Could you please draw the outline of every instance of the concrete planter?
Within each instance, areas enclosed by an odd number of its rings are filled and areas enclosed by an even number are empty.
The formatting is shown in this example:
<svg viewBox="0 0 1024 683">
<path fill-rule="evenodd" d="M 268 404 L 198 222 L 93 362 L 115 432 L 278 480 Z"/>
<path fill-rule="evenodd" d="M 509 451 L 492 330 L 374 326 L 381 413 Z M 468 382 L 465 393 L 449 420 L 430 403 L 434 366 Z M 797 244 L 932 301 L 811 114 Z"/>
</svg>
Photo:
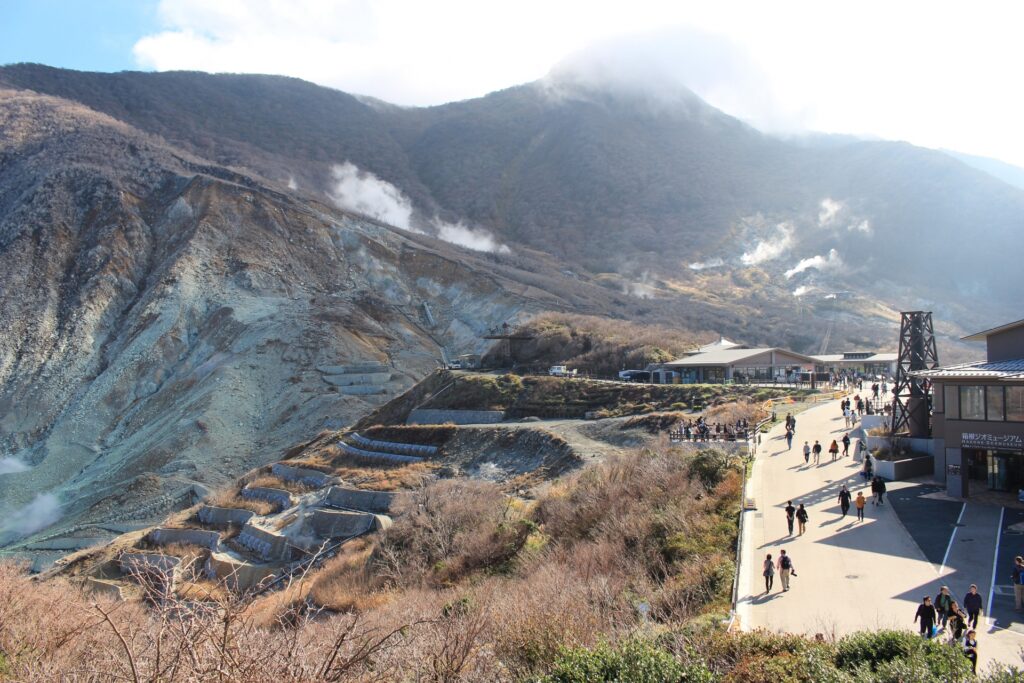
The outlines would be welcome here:
<svg viewBox="0 0 1024 683">
<path fill-rule="evenodd" d="M 873 463 L 875 474 L 889 481 L 895 481 L 909 479 L 933 473 L 934 463 L 934 457 L 929 455 L 892 461 L 875 459 Z"/>
</svg>

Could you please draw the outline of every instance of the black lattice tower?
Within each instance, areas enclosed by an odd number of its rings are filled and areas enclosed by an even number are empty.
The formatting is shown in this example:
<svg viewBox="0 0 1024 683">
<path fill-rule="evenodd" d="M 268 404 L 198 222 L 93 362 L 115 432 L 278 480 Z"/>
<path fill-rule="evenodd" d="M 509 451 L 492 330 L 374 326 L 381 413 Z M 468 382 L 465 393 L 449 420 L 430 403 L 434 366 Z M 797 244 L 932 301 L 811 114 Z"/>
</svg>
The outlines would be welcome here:
<svg viewBox="0 0 1024 683">
<path fill-rule="evenodd" d="M 930 437 L 930 426 L 928 398 L 923 379 L 911 375 L 914 371 L 935 369 L 939 366 L 931 312 L 902 312 L 896 383 L 894 390 L 891 435 L 904 434 L 914 437 Z"/>
</svg>

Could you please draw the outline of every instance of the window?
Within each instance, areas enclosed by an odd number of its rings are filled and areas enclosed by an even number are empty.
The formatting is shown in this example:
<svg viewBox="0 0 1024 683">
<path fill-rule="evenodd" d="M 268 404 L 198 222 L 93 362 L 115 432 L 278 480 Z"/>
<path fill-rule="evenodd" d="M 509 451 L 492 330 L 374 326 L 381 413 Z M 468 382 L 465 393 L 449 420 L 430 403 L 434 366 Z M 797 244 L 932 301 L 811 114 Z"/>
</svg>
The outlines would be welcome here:
<svg viewBox="0 0 1024 683">
<path fill-rule="evenodd" d="M 986 389 L 986 413 L 988 421 L 1004 421 L 1004 398 L 1002 386 L 988 386 Z"/>
<path fill-rule="evenodd" d="M 931 396 L 933 411 L 937 413 L 944 413 L 944 395 L 943 386 L 939 385 L 933 385 L 931 392 Z"/>
<path fill-rule="evenodd" d="M 944 406 L 947 419 L 959 419 L 959 398 L 958 387 L 954 385 L 944 385 Z"/>
<path fill-rule="evenodd" d="M 1005 389 L 1006 393 L 1005 398 L 1005 407 L 1006 419 L 1011 421 L 1024 422 L 1024 386 L 1007 386 Z"/>
<path fill-rule="evenodd" d="M 984 386 L 960 386 L 960 419 L 965 420 L 985 420 Z"/>
</svg>

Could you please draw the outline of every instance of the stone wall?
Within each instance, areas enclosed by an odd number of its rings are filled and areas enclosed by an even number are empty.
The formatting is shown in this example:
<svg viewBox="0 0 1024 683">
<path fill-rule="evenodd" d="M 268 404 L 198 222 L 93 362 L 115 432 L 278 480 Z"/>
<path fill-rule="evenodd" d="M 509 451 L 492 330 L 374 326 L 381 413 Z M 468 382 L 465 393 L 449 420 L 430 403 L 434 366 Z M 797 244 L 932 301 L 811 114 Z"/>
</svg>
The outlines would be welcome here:
<svg viewBox="0 0 1024 683">
<path fill-rule="evenodd" d="M 324 499 L 324 504 L 333 507 L 367 512 L 382 513 L 389 512 L 393 504 L 396 494 L 389 492 L 367 491 L 334 486 L 329 489 Z"/>
<path fill-rule="evenodd" d="M 197 515 L 199 520 L 204 524 L 217 527 L 238 526 L 243 526 L 255 515 L 252 511 L 241 509 L 216 507 L 205 505 L 199 508 Z"/>
<path fill-rule="evenodd" d="M 274 463 L 271 469 L 274 475 L 285 481 L 298 482 L 316 487 L 325 487 L 337 481 L 337 478 L 319 471 L 307 468 L 296 467 L 280 463 Z"/>
<path fill-rule="evenodd" d="M 178 543 L 199 546 L 213 550 L 217 548 L 220 540 L 220 535 L 214 531 L 194 529 L 166 528 L 156 528 L 148 534 L 149 541 L 157 545 L 165 545 Z"/>
<path fill-rule="evenodd" d="M 286 536 L 252 524 L 247 524 L 237 538 L 238 542 L 253 552 L 262 559 L 269 561 L 286 560 L 289 553 L 289 543 Z"/>
<path fill-rule="evenodd" d="M 379 460 L 388 462 L 409 463 L 421 462 L 422 458 L 404 455 L 364 450 L 353 446 L 342 441 L 337 442 L 341 449 L 348 454 L 373 460 Z"/>
<path fill-rule="evenodd" d="M 428 445 L 373 440 L 365 437 L 357 433 L 353 432 L 350 436 L 353 441 L 361 448 L 383 452 L 426 457 L 436 455 L 439 447 Z"/>
<path fill-rule="evenodd" d="M 205 570 L 207 577 L 216 580 L 224 580 L 233 590 L 245 591 L 257 587 L 276 576 L 277 570 L 274 566 L 254 564 L 235 558 L 225 553 L 215 552 L 206 560 Z"/>
<path fill-rule="evenodd" d="M 250 487 L 246 486 L 239 492 L 243 498 L 259 500 L 271 503 L 276 506 L 281 510 L 291 507 L 292 501 L 290 494 L 285 490 L 263 487 Z"/>
<path fill-rule="evenodd" d="M 480 424 L 491 424 L 503 422 L 505 415 L 503 411 L 479 411 L 457 410 L 421 409 L 411 411 L 406 422 L 411 425 L 418 424 L 453 424 L 457 425 Z"/>
<path fill-rule="evenodd" d="M 333 510 L 319 508 L 314 510 L 310 520 L 311 527 L 318 537 L 326 539 L 357 536 L 372 531 L 378 531 L 389 527 L 391 522 L 387 517 L 360 512 Z"/>
</svg>

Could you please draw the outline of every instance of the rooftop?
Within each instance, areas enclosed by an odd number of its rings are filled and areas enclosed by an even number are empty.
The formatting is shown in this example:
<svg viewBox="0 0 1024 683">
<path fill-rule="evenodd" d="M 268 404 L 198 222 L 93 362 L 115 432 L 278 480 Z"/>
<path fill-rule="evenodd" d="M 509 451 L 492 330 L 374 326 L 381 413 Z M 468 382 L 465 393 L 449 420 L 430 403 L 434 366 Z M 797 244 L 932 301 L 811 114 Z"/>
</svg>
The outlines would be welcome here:
<svg viewBox="0 0 1024 683">
<path fill-rule="evenodd" d="M 760 355 L 774 351 L 809 362 L 813 362 L 814 358 L 786 350 L 773 347 L 767 348 L 728 348 L 709 351 L 682 358 L 665 364 L 668 367 L 730 365 Z"/>
<path fill-rule="evenodd" d="M 951 378 L 1014 380 L 1024 380 L 1024 358 L 994 362 L 980 361 L 967 363 L 929 370 L 916 371 L 911 374 L 916 376 L 934 379 Z"/>
<path fill-rule="evenodd" d="M 811 357 L 816 361 L 824 363 L 845 362 L 855 363 L 874 362 L 895 362 L 898 358 L 898 353 L 849 352 L 840 354 L 811 355 Z"/>
<path fill-rule="evenodd" d="M 1024 327 L 1024 319 L 1013 322 L 994 328 L 973 334 L 962 338 L 965 341 L 984 341 L 988 336 L 1020 327 Z"/>
</svg>

